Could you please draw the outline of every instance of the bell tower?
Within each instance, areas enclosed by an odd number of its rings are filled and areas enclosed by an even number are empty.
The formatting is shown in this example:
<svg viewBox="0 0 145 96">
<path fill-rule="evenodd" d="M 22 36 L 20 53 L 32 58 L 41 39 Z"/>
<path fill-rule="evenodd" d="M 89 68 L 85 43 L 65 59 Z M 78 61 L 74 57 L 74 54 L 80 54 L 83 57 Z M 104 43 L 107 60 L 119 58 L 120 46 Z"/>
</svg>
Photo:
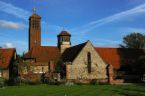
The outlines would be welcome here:
<svg viewBox="0 0 145 96">
<path fill-rule="evenodd" d="M 33 8 L 33 13 L 29 18 L 29 50 L 33 48 L 34 47 L 41 46 L 41 17 L 40 16 L 36 14 L 36 8 Z"/>
<path fill-rule="evenodd" d="M 58 48 L 59 48 L 61 53 L 62 53 L 66 50 L 64 49 L 71 47 L 71 43 L 70 39 L 71 35 L 69 32 L 65 31 L 61 31 L 59 35 L 57 36 L 58 38 Z"/>
</svg>

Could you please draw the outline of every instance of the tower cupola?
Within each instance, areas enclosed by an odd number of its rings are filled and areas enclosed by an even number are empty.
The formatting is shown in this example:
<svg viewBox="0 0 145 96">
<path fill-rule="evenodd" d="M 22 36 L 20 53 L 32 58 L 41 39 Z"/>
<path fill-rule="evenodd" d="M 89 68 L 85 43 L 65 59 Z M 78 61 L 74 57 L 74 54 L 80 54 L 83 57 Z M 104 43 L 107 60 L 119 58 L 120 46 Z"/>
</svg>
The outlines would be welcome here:
<svg viewBox="0 0 145 96">
<path fill-rule="evenodd" d="M 66 50 L 64 49 L 71 47 L 71 42 L 70 37 L 71 39 L 71 34 L 69 32 L 65 31 L 61 31 L 60 34 L 58 34 L 57 38 L 58 36 L 58 48 L 59 48 L 61 53 L 62 53 Z"/>
</svg>

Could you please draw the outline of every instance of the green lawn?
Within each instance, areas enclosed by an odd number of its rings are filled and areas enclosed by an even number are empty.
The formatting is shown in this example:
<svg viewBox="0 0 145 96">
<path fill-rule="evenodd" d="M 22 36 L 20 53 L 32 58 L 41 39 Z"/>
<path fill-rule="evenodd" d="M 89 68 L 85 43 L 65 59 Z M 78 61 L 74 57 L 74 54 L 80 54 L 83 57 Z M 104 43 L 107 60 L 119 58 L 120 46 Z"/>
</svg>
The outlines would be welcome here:
<svg viewBox="0 0 145 96">
<path fill-rule="evenodd" d="M 64 86 L 58 86 L 40 85 L 35 85 L 31 86 L 14 86 L 2 88 L 0 90 L 0 96 L 145 96 L 145 86 L 137 85 L 84 85 Z"/>
</svg>

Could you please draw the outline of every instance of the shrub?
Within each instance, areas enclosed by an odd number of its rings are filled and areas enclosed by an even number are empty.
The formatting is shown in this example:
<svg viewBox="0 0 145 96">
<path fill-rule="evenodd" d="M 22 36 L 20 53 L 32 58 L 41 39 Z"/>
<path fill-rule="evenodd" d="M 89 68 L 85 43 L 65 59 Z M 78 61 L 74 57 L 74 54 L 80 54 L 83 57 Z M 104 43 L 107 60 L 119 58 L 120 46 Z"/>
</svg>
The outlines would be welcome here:
<svg viewBox="0 0 145 96">
<path fill-rule="evenodd" d="M 48 84 L 51 85 L 56 85 L 56 83 L 58 82 L 53 79 L 48 79 Z"/>
<path fill-rule="evenodd" d="M 42 84 L 41 81 L 37 81 L 29 80 L 26 82 L 30 85 L 35 85 Z"/>
<path fill-rule="evenodd" d="M 92 79 L 90 82 L 91 85 L 107 85 L 108 84 L 107 80 L 108 81 L 107 79 L 102 79 L 96 80 L 98 79 Z"/>
<path fill-rule="evenodd" d="M 20 85 L 21 81 L 22 80 L 18 77 L 12 77 L 14 78 L 10 78 L 8 82 L 8 85 L 13 86 L 15 86 Z"/>
<path fill-rule="evenodd" d="M 5 80 L 2 78 L 0 78 L 0 88 L 4 87 L 5 83 Z"/>
<path fill-rule="evenodd" d="M 62 83 L 54 79 L 49 78 L 45 78 L 43 81 L 44 84 L 53 85 L 58 85 L 62 84 Z"/>
<path fill-rule="evenodd" d="M 96 79 L 92 79 L 90 82 L 91 85 L 95 85 L 98 84 L 97 80 Z"/>
</svg>

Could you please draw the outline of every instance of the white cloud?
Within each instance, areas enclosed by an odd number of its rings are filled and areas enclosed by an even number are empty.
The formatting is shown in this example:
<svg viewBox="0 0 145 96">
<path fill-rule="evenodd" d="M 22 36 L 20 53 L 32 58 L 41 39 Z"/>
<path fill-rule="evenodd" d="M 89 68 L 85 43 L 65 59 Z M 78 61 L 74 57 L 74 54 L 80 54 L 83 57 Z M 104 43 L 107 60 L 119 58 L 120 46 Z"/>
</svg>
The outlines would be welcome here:
<svg viewBox="0 0 145 96">
<path fill-rule="evenodd" d="M 1 44 L 3 48 L 16 48 L 18 54 L 22 54 L 22 53 L 27 51 L 27 47 L 28 45 L 26 41 L 15 40 L 11 40 L 11 41 L 6 39 L 7 40 L 3 40 L 1 43 L 0 41 L 0 46 Z"/>
<path fill-rule="evenodd" d="M 108 23 L 113 22 L 117 20 L 123 19 L 124 18 L 128 18 L 129 16 L 133 16 L 145 13 L 145 3 L 141 5 L 140 5 L 128 10 L 118 13 L 114 14 L 114 15 L 103 18 L 95 21 L 93 21 L 83 26 L 77 28 L 73 28 L 72 31 L 77 32 L 79 31 L 81 34 L 85 34 L 85 33 L 90 31 L 98 27 Z"/>
<path fill-rule="evenodd" d="M 13 29 L 22 29 L 26 26 L 24 24 L 13 22 L 12 21 L 0 20 L 0 28 L 4 28 Z"/>
<path fill-rule="evenodd" d="M 30 12 L 23 9 L 15 6 L 9 3 L 7 3 L 0 1 L 0 11 L 2 11 L 15 16 L 23 19 L 27 20 L 28 16 L 30 16 L 31 13 Z"/>
<path fill-rule="evenodd" d="M 93 44 L 97 47 L 119 47 L 119 44 L 121 44 L 121 41 L 114 40 L 106 39 L 101 39 L 103 38 L 94 40 L 94 43 Z"/>
<path fill-rule="evenodd" d="M 32 13 L 26 10 L 16 6 L 12 4 L 1 1 L 0 2 L 0 11 L 2 11 L 9 14 L 14 15 L 16 17 L 26 20 L 28 20 L 29 17 Z M 62 27 L 56 25 L 52 25 L 47 23 L 44 21 L 42 21 L 42 25 L 43 23 L 47 28 L 47 25 L 52 29 L 58 30 Z M 14 25 L 13 27 L 18 27 Z M 18 26 L 21 27 L 23 26 Z"/>
<path fill-rule="evenodd" d="M 14 48 L 14 45 L 11 43 L 6 43 L 2 46 L 5 48 Z"/>
<path fill-rule="evenodd" d="M 117 44 L 121 42 L 119 41 L 107 39 L 100 38 L 102 39 L 95 39 L 95 42 L 100 42 L 109 43 L 113 43 Z"/>
<path fill-rule="evenodd" d="M 145 12 L 145 4 L 141 4 L 143 5 L 140 5 L 136 7 L 129 10 L 124 11 L 113 15 L 99 20 L 90 22 L 89 24 L 85 25 L 86 26 L 92 26 L 93 25 L 98 26 L 108 23 L 113 22 L 113 21 L 121 19 L 131 15 L 137 15 Z"/>
<path fill-rule="evenodd" d="M 10 14 L 23 19 L 27 20 L 27 19 L 30 14 L 31 13 L 21 8 L 15 6 L 9 3 L 6 3 L 2 1 L 0 1 L 0 11 L 2 11 L 6 13 Z M 12 21 L 0 20 L 0 26 L 1 28 L 16 29 L 22 29 L 26 26 L 24 24 L 13 22 Z"/>
</svg>

